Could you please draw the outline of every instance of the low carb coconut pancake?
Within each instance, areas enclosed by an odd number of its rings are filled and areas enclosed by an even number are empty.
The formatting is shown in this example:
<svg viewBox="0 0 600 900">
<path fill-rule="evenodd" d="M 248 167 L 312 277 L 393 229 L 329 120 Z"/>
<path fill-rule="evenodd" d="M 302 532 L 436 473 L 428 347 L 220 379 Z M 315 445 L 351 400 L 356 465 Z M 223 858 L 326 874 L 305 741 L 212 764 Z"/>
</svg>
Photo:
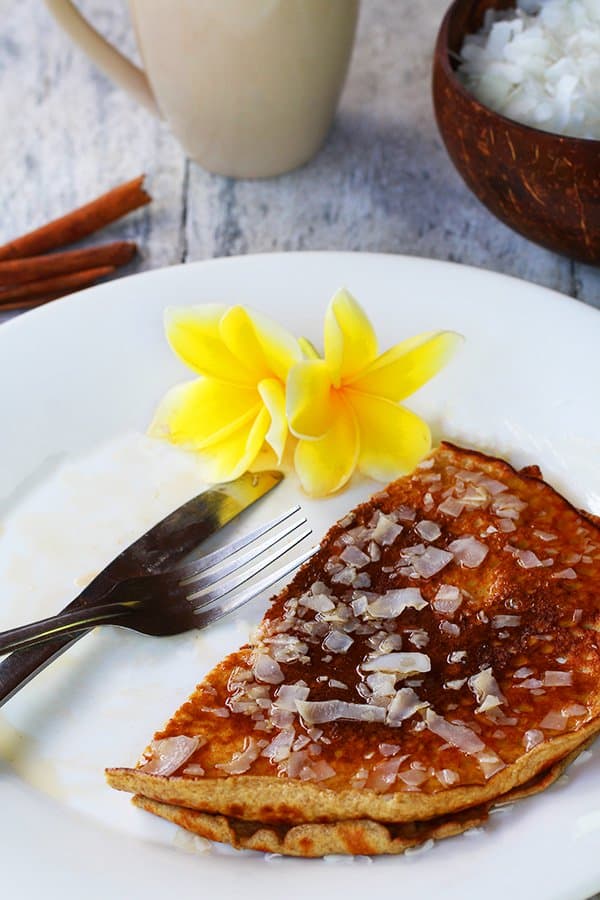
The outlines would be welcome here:
<svg viewBox="0 0 600 900">
<path fill-rule="evenodd" d="M 565 760 L 597 732 L 600 705 L 597 589 L 600 567 L 600 528 L 543 482 L 535 469 L 518 472 L 500 460 L 444 444 L 411 475 L 396 481 L 330 529 L 318 553 L 274 600 L 253 640 L 214 669 L 149 746 L 136 769 L 108 769 L 109 784 L 142 796 L 136 802 L 193 830 L 242 846 L 256 846 L 257 823 L 269 827 L 280 852 L 301 852 L 291 828 L 331 823 L 335 831 L 313 833 L 307 855 L 330 851 L 331 841 L 347 846 L 348 823 L 360 822 L 373 838 L 373 852 L 398 852 L 425 839 L 459 831 L 485 818 L 491 805 L 551 781 Z"/>
</svg>

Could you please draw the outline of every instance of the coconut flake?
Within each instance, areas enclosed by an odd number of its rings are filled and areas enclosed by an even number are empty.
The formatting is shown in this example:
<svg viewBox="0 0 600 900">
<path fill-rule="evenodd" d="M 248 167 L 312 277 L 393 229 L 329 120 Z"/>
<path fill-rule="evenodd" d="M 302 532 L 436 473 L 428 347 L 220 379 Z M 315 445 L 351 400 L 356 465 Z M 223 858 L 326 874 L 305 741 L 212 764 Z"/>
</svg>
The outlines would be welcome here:
<svg viewBox="0 0 600 900">
<path fill-rule="evenodd" d="M 438 612 L 451 615 L 459 608 L 462 602 L 462 594 L 459 588 L 453 585 L 442 584 L 438 589 L 434 598 L 432 605 Z"/>
<path fill-rule="evenodd" d="M 461 501 L 467 506 L 474 508 L 482 507 L 486 506 L 490 499 L 490 496 L 487 490 L 479 484 L 470 483 L 461 495 Z"/>
<path fill-rule="evenodd" d="M 486 780 L 490 778 L 506 767 L 506 765 L 496 753 L 488 748 L 485 749 L 476 754 L 476 756 Z"/>
<path fill-rule="evenodd" d="M 528 569 L 543 566 L 543 562 L 539 559 L 535 553 L 529 550 L 515 549 L 514 555 L 518 562 L 523 568 Z"/>
<path fill-rule="evenodd" d="M 403 756 L 401 757 L 389 758 L 377 764 L 371 769 L 366 786 L 370 789 L 378 793 L 384 793 L 389 790 L 396 780 L 399 768 L 402 762 L 407 757 Z"/>
<path fill-rule="evenodd" d="M 417 574 L 424 578 L 429 578 L 436 574 L 452 561 L 453 554 L 432 546 L 428 546 L 423 553 L 412 560 L 412 564 Z"/>
<path fill-rule="evenodd" d="M 393 726 L 397 726 L 407 719 L 413 716 L 417 711 L 428 707 L 430 705 L 425 701 L 420 699 L 412 688 L 402 688 L 396 692 L 393 699 L 388 707 L 386 719 L 386 724 Z"/>
<path fill-rule="evenodd" d="M 377 523 L 371 535 L 371 539 L 381 546 L 388 546 L 394 543 L 395 539 L 403 532 L 403 526 L 398 524 L 391 518 L 380 512 Z"/>
<path fill-rule="evenodd" d="M 311 586 L 311 591 L 313 595 L 325 594 L 325 595 L 329 594 L 329 587 L 325 582 L 321 581 L 315 581 Z"/>
<path fill-rule="evenodd" d="M 292 752 L 289 756 L 285 765 L 282 769 L 291 778 L 299 778 L 304 769 L 308 767 L 311 761 L 310 757 L 306 749 Z"/>
<path fill-rule="evenodd" d="M 202 776 L 206 773 L 203 767 L 197 764 L 192 764 L 183 769 L 183 774 L 190 776 Z"/>
<path fill-rule="evenodd" d="M 419 588 L 402 588 L 400 589 L 387 591 L 384 595 L 379 597 L 368 605 L 368 612 L 371 617 L 385 619 L 398 617 L 405 609 L 410 608 L 418 610 L 422 609 L 427 606 L 427 602 L 422 596 Z"/>
<path fill-rule="evenodd" d="M 550 711 L 540 723 L 540 728 L 547 730 L 558 731 L 564 731 L 567 723 L 567 718 L 563 715 L 562 711 Z"/>
<path fill-rule="evenodd" d="M 253 669 L 255 677 L 260 681 L 270 684 L 279 684 L 284 681 L 284 675 L 277 661 L 265 653 L 258 653 L 254 662 Z"/>
<path fill-rule="evenodd" d="M 487 711 L 502 704 L 506 703 L 506 699 L 502 693 L 490 667 L 486 667 L 479 672 L 468 679 L 468 685 L 475 695 L 479 705 L 475 712 L 480 713 Z"/>
<path fill-rule="evenodd" d="M 423 540 L 431 542 L 439 538 L 441 534 L 441 530 L 439 526 L 436 522 L 424 519 L 415 526 L 415 529 L 419 535 Z"/>
<path fill-rule="evenodd" d="M 286 684 L 282 684 L 277 691 L 274 705 L 283 710 L 296 712 L 296 700 L 306 700 L 310 692 L 309 688 L 303 684 L 296 684 L 290 685 Z"/>
<path fill-rule="evenodd" d="M 493 496 L 508 490 L 507 486 L 503 483 L 484 475 L 479 479 L 478 483 L 488 491 Z"/>
<path fill-rule="evenodd" d="M 298 700 L 295 705 L 303 719 L 308 725 L 319 724 L 344 719 L 369 722 L 383 722 L 385 718 L 385 710 L 381 707 L 364 704 L 356 704 L 338 700 L 316 701 L 302 701 Z"/>
<path fill-rule="evenodd" d="M 396 679 L 396 674 L 379 672 L 373 672 L 367 676 L 365 682 L 374 695 L 381 697 L 392 697 L 395 692 Z"/>
<path fill-rule="evenodd" d="M 475 733 L 465 725 L 452 724 L 431 709 L 426 709 L 424 720 L 428 729 L 442 738 L 449 744 L 469 755 L 473 755 L 485 749 L 485 745 Z"/>
<path fill-rule="evenodd" d="M 266 747 L 262 751 L 261 755 L 268 758 L 271 762 L 276 763 L 281 762 L 289 756 L 295 739 L 295 733 L 293 729 L 280 731 Z"/>
<path fill-rule="evenodd" d="M 462 591 L 456 586 L 443 583 L 439 587 L 435 595 L 435 600 L 457 600 L 462 598 Z"/>
<path fill-rule="evenodd" d="M 170 776 L 185 763 L 196 750 L 207 741 L 197 736 L 191 737 L 180 735 L 173 737 L 165 738 L 152 741 L 149 746 L 150 757 L 140 768 L 142 772 L 165 777 Z"/>
<path fill-rule="evenodd" d="M 413 653 L 393 652 L 374 657 L 375 658 L 369 658 L 361 664 L 362 670 L 370 672 L 379 671 L 396 673 L 400 675 L 410 675 L 418 673 L 425 673 L 431 671 L 431 662 L 429 657 L 422 653 Z"/>
<path fill-rule="evenodd" d="M 387 653 L 402 649 L 402 636 L 397 633 L 388 634 L 379 641 L 374 648 L 380 653 Z"/>
<path fill-rule="evenodd" d="M 413 629 L 410 633 L 408 638 L 409 642 L 413 644 L 417 649 L 422 649 L 428 645 L 430 640 L 429 635 L 424 629 Z"/>
<path fill-rule="evenodd" d="M 255 739 L 251 737 L 248 741 L 247 745 L 243 751 L 234 753 L 229 763 L 217 764 L 214 767 L 222 770 L 231 775 L 237 775 L 242 774 L 249 770 L 252 764 L 258 757 L 261 751 L 261 747 Z"/>
<path fill-rule="evenodd" d="M 410 787 L 417 787 L 423 783 L 428 777 L 427 773 L 416 769 L 409 769 L 398 773 L 398 778 Z"/>
<path fill-rule="evenodd" d="M 504 518 L 499 521 L 498 525 L 499 531 L 503 533 L 507 533 L 512 532 L 516 530 L 516 526 L 512 520 L 508 518 Z"/>
<path fill-rule="evenodd" d="M 544 679 L 543 684 L 547 687 L 568 686 L 573 684 L 573 676 L 571 671 L 555 671 L 549 670 L 544 672 Z"/>
<path fill-rule="evenodd" d="M 527 677 L 533 674 L 533 669 L 526 667 L 521 667 L 513 673 L 513 678 L 518 679 L 528 678 Z"/>
<path fill-rule="evenodd" d="M 555 579 L 561 579 L 572 580 L 577 578 L 577 574 L 573 568 L 569 567 L 554 573 L 550 576 Z"/>
<path fill-rule="evenodd" d="M 544 733 L 537 729 L 530 729 L 523 734 L 523 742 L 526 752 L 528 752 L 536 746 L 544 741 Z"/>
<path fill-rule="evenodd" d="M 371 561 L 369 556 L 357 547 L 349 544 L 340 555 L 340 559 L 344 562 L 357 568 L 361 568 L 368 564 Z"/>
<path fill-rule="evenodd" d="M 437 512 L 456 518 L 462 514 L 465 505 L 462 501 L 450 496 L 438 505 Z"/>
<path fill-rule="evenodd" d="M 334 609 L 335 605 L 331 598 L 325 594 L 321 593 L 316 595 L 310 594 L 303 594 L 298 600 L 299 605 L 310 609 L 317 612 L 327 612 Z"/>
<path fill-rule="evenodd" d="M 526 508 L 527 504 L 512 494 L 502 494 L 493 501 L 492 510 L 494 514 L 501 518 L 509 518 L 515 520 L 519 518 L 520 512 Z"/>
<path fill-rule="evenodd" d="M 495 629 L 515 627 L 519 626 L 521 622 L 521 617 L 516 615 L 497 615 L 492 618 L 492 627 Z"/>
<path fill-rule="evenodd" d="M 381 551 L 379 545 L 374 541 L 370 541 L 368 548 L 368 553 L 371 560 L 375 562 L 380 560 L 381 556 Z"/>
<path fill-rule="evenodd" d="M 360 595 L 351 601 L 350 606 L 355 617 L 359 618 L 363 616 L 367 612 L 368 606 L 368 601 L 366 595 Z"/>
<path fill-rule="evenodd" d="M 542 687 L 542 682 L 538 679 L 533 678 L 529 678 L 520 682 L 516 687 L 529 690 L 536 690 Z"/>
<path fill-rule="evenodd" d="M 331 630 L 324 639 L 323 643 L 323 647 L 335 653 L 345 653 L 353 643 L 353 639 L 347 634 L 338 630 Z"/>
<path fill-rule="evenodd" d="M 382 756 L 386 757 L 390 757 L 396 755 L 400 749 L 400 745 L 385 743 L 380 743 L 378 748 Z"/>
<path fill-rule="evenodd" d="M 364 588 L 369 588 L 371 583 L 369 574 L 366 572 L 361 572 L 356 575 L 351 583 L 355 589 Z"/>
<path fill-rule="evenodd" d="M 442 785 L 446 787 L 450 786 L 456 783 L 459 779 L 458 773 L 450 769 L 444 768 L 435 772 L 435 776 Z"/>
<path fill-rule="evenodd" d="M 488 553 L 488 547 L 472 536 L 466 536 L 457 539 L 449 544 L 448 549 L 454 556 L 455 561 L 469 568 L 477 568 L 483 561 Z"/>
<path fill-rule="evenodd" d="M 399 521 L 408 524 L 414 522 L 416 515 L 416 510 L 408 505 L 401 504 L 394 509 L 394 517 Z"/>
<path fill-rule="evenodd" d="M 333 583 L 337 583 L 349 586 L 353 585 L 358 575 L 356 568 L 352 566 L 344 566 L 332 576 L 331 580 Z"/>
</svg>

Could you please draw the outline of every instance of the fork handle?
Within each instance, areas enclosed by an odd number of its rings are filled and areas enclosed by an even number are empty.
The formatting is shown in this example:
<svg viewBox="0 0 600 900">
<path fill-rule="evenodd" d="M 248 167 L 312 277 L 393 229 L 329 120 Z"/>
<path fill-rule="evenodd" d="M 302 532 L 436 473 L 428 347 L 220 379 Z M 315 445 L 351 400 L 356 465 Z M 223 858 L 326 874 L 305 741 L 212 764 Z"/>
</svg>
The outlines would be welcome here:
<svg viewBox="0 0 600 900">
<path fill-rule="evenodd" d="M 84 610 L 80 609 L 56 615 L 0 633 L 0 655 L 33 646 L 51 639 L 91 628 L 100 624 L 118 624 L 135 609 L 141 605 L 139 601 L 125 601 L 125 602 L 100 605 Z"/>
</svg>

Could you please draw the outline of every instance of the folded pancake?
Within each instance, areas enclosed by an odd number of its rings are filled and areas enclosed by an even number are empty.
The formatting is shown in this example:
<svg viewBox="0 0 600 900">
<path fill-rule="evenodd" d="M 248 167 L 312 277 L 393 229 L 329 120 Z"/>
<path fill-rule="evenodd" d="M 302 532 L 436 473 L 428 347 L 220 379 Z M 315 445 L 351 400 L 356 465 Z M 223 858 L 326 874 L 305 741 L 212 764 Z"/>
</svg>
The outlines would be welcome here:
<svg viewBox="0 0 600 900">
<path fill-rule="evenodd" d="M 150 799 L 137 794 L 132 800 L 136 806 L 161 817 L 201 837 L 218 842 L 231 844 L 234 848 L 305 857 L 319 857 L 331 854 L 364 855 L 398 854 L 421 845 L 428 841 L 457 835 L 487 822 L 492 804 L 483 805 L 426 821 L 400 824 L 379 823 L 369 819 L 349 820 L 332 823 L 315 823 L 289 826 L 247 821 L 220 815 L 214 815 Z M 522 787 L 498 799 L 502 807 L 546 789 L 556 780 L 579 753 L 579 749 Z"/>
<path fill-rule="evenodd" d="M 600 663 L 598 641 L 600 562 L 600 527 L 545 484 L 535 468 L 518 472 L 505 462 L 445 443 L 411 475 L 393 483 L 331 528 L 319 551 L 273 601 L 252 641 L 215 668 L 148 747 L 137 768 L 107 770 L 110 785 L 143 796 L 145 805 L 163 816 L 165 804 L 238 823 L 292 827 L 330 823 L 339 830 L 351 821 L 436 828 L 435 820 L 456 830 L 464 810 L 479 818 L 497 798 L 527 787 L 587 742 L 600 728 Z M 405 836 L 397 830 L 387 846 L 401 846 Z"/>
</svg>

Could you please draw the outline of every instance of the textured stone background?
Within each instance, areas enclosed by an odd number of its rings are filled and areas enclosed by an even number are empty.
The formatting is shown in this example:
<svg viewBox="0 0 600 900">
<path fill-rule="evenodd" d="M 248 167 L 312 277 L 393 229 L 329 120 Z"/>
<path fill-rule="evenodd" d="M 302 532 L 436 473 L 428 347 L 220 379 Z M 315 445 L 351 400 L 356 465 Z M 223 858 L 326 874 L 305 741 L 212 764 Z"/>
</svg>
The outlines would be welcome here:
<svg viewBox="0 0 600 900">
<path fill-rule="evenodd" d="M 155 200 L 151 207 L 108 229 L 106 238 L 135 237 L 144 255 L 132 268 L 144 269 L 215 256 L 273 250 L 318 249 L 371 250 L 450 259 L 515 275 L 559 290 L 600 307 L 600 272 L 571 262 L 525 241 L 493 218 L 468 191 L 451 166 L 435 127 L 430 100 L 430 63 L 436 31 L 446 0 L 364 0 L 353 64 L 337 120 L 321 153 L 305 168 L 274 180 L 237 182 L 208 174 L 186 159 L 164 124 L 155 120 L 105 79 L 55 25 L 40 0 L 0 0 L 2 31 L 0 35 L 0 242 L 90 199 L 111 185 L 145 171 Z M 81 0 L 80 7 L 106 36 L 132 55 L 136 54 L 125 1 Z"/>
</svg>

